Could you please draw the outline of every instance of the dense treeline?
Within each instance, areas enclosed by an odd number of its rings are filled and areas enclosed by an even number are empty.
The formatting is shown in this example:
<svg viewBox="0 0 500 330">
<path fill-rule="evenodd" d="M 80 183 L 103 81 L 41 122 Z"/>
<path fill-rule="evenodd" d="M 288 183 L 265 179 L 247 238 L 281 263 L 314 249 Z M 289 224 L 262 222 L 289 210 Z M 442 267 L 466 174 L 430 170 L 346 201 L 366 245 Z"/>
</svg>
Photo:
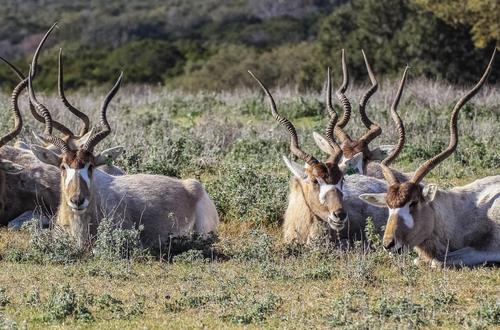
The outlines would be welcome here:
<svg viewBox="0 0 500 330">
<path fill-rule="evenodd" d="M 457 23 L 449 18 L 457 9 L 441 0 L 438 8 L 423 0 L 290 0 L 286 1 L 260 0 L 217 1 L 213 0 L 133 0 L 129 1 L 83 0 L 68 1 L 60 0 L 6 0 L 0 10 L 0 37 L 1 55 L 12 60 L 26 71 L 29 59 L 42 33 L 55 21 L 60 21 L 60 29 L 48 45 L 54 49 L 46 51 L 41 61 L 43 73 L 37 81 L 39 87 L 51 88 L 55 86 L 57 55 L 58 48 L 63 46 L 65 55 L 66 85 L 70 88 L 109 82 L 123 69 L 126 73 L 127 82 L 161 84 L 192 90 L 203 89 L 221 90 L 244 86 L 254 86 L 245 71 L 251 69 L 273 86 L 293 85 L 301 89 L 321 88 L 327 64 L 338 74 L 340 49 L 346 48 L 352 73 L 355 78 L 366 79 L 360 49 L 366 51 L 378 76 L 397 76 L 406 64 L 412 65 L 412 74 L 446 79 L 452 82 L 469 82 L 478 76 L 488 58 L 497 36 L 492 28 L 480 30 L 463 19 Z M 11 87 L 16 80 L 4 64 L 0 69 L 0 82 L 4 88 Z M 483 26 L 496 18 L 494 0 L 468 0 L 487 3 L 488 15 L 481 16 Z M 496 79 L 500 74 L 494 73 L 492 79 Z M 446 11 L 449 6 L 451 14 Z"/>
</svg>

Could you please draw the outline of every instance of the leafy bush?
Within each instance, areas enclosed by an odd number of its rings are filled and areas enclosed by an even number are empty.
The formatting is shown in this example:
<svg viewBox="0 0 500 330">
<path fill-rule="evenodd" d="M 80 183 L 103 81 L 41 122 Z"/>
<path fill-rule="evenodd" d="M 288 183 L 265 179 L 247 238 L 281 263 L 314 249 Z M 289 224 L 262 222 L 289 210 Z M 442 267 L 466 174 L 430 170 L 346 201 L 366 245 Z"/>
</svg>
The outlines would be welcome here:
<svg viewBox="0 0 500 330">
<path fill-rule="evenodd" d="M 94 256 L 99 259 L 112 261 L 115 260 L 128 259 L 132 260 L 144 255 L 144 251 L 140 239 L 141 231 L 143 230 L 142 226 L 138 229 L 126 229 L 120 227 L 115 224 L 113 219 L 107 218 L 103 218 L 99 223 L 97 231 L 97 236 L 94 243 L 93 250 Z"/>
</svg>

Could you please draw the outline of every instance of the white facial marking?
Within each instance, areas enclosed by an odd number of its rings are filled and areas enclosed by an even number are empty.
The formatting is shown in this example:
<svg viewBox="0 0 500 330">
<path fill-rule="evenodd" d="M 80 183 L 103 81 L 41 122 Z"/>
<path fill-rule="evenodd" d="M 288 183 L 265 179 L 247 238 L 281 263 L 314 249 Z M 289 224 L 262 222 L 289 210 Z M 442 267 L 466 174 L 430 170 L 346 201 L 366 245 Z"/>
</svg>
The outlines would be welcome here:
<svg viewBox="0 0 500 330">
<path fill-rule="evenodd" d="M 320 187 L 319 197 L 320 203 L 325 204 L 326 200 L 326 197 L 327 193 L 334 189 L 336 189 L 341 192 L 342 192 L 342 181 L 338 182 L 340 183 L 334 185 L 330 184 L 323 183 L 319 183 Z"/>
<path fill-rule="evenodd" d="M 400 208 L 395 208 L 393 209 L 389 208 L 389 216 L 393 215 L 401 217 L 403 219 L 404 223 L 409 229 L 413 228 L 414 224 L 414 221 L 412 216 L 410 212 L 410 208 L 409 206 L 410 202 L 409 202 Z"/>
<path fill-rule="evenodd" d="M 89 174 L 88 170 L 90 165 L 86 164 L 84 168 L 79 170 L 70 168 L 67 164 L 63 164 L 66 170 L 66 173 L 65 186 L 68 187 L 71 181 L 77 176 L 79 176 L 84 180 L 88 187 L 90 187 L 90 181 Z"/>
</svg>

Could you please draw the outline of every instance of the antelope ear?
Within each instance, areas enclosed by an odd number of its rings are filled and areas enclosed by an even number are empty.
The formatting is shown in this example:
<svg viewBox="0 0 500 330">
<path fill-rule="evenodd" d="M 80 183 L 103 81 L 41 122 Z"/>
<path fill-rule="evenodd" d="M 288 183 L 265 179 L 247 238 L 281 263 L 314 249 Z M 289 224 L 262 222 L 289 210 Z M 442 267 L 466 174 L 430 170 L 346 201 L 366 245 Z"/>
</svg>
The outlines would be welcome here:
<svg viewBox="0 0 500 330">
<path fill-rule="evenodd" d="M 285 156 L 283 156 L 283 160 L 285 164 L 288 168 L 294 175 L 296 177 L 303 180 L 307 178 L 307 176 L 303 167 L 299 164 L 291 160 L 290 160 Z"/>
<path fill-rule="evenodd" d="M 26 142 L 19 140 L 15 142 L 14 147 L 20 149 L 28 150 L 30 149 L 28 144 Z"/>
<path fill-rule="evenodd" d="M 35 139 L 39 144 L 43 145 L 47 145 L 49 144 L 42 136 L 37 134 L 37 133 L 33 131 L 32 133 Z"/>
<path fill-rule="evenodd" d="M 94 128 L 91 129 L 91 130 L 79 138 L 77 139 L 71 139 L 68 142 L 72 143 L 74 145 L 70 145 L 71 148 L 75 150 L 79 148 L 85 144 L 93 134 L 94 132 Z"/>
<path fill-rule="evenodd" d="M 378 160 L 380 161 L 386 158 L 396 147 L 395 145 L 381 145 L 371 150 L 371 160 Z"/>
<path fill-rule="evenodd" d="M 58 155 L 54 152 L 46 148 L 36 145 L 31 145 L 31 150 L 33 153 L 38 159 L 44 163 L 58 167 L 61 165 L 62 157 Z"/>
<path fill-rule="evenodd" d="M 111 162 L 115 160 L 123 153 L 125 147 L 119 146 L 118 147 L 114 147 L 103 151 L 96 157 L 95 161 L 95 165 L 98 166 L 109 164 Z"/>
<path fill-rule="evenodd" d="M 316 132 L 313 132 L 313 138 L 317 146 L 324 152 L 330 155 L 334 154 L 334 150 L 331 146 L 327 139 L 320 134 Z"/>
<path fill-rule="evenodd" d="M 387 207 L 387 205 L 385 201 L 386 193 L 372 193 L 368 194 L 363 194 L 359 196 L 360 199 L 369 204 L 378 207 Z"/>
<path fill-rule="evenodd" d="M 424 200 L 428 203 L 433 201 L 435 197 L 438 190 L 438 186 L 434 184 L 428 184 L 430 185 L 426 185 L 423 189 L 423 194 Z"/>
<path fill-rule="evenodd" d="M 0 170 L 2 170 L 6 173 L 9 174 L 14 175 L 18 174 L 24 170 L 24 167 L 20 165 L 7 160 L 0 160 Z"/>
<path fill-rule="evenodd" d="M 360 152 L 356 154 L 350 159 L 351 164 L 355 165 L 359 164 L 361 160 L 362 160 L 364 155 L 363 156 L 363 152 Z"/>
</svg>

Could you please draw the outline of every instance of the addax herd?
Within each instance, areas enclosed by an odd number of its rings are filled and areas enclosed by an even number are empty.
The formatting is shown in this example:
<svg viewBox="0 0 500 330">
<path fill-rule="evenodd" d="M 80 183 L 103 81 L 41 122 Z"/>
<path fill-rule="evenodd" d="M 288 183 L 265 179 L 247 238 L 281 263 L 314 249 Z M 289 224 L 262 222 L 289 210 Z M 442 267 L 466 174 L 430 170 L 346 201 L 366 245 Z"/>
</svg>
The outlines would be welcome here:
<svg viewBox="0 0 500 330">
<path fill-rule="evenodd" d="M 458 144 L 458 118 L 460 109 L 485 85 L 496 55 L 496 49 L 486 69 L 478 83 L 459 100 L 453 109 L 450 121 L 450 141 L 447 148 L 421 165 L 414 173 L 401 173 L 390 167 L 405 145 L 405 129 L 397 110 L 406 82 L 408 66 L 405 70 L 390 111 L 390 115 L 399 133 L 398 145 L 373 148 L 369 144 L 383 133 L 380 125 L 372 121 L 366 113 L 368 101 L 378 88 L 378 83 L 365 54 L 363 55 L 371 85 L 359 102 L 359 114 L 367 132 L 356 140 L 344 130 L 351 117 L 351 104 L 345 93 L 350 82 L 344 50 L 342 56 L 343 81 L 336 95 L 344 111 L 340 120 L 332 104 L 331 76 L 328 69 L 326 88 L 326 108 L 329 118 L 324 136 L 314 132 L 313 138 L 320 149 L 328 155 L 327 161 L 322 161 L 301 149 L 295 127 L 288 119 L 279 113 L 272 95 L 260 80 L 250 72 L 270 100 L 272 116 L 290 133 L 290 152 L 306 164 L 302 166 L 289 158 L 282 157 L 292 174 L 288 204 L 283 223 L 284 241 L 308 244 L 319 237 L 321 223 L 327 223 L 339 240 L 362 240 L 366 220 L 371 216 L 377 229 L 384 232 L 383 243 L 385 249 L 396 252 L 406 248 L 414 248 L 418 254 L 417 261 L 435 265 L 472 265 L 500 262 L 500 176 L 486 177 L 468 185 L 444 191 L 431 184 L 425 185 L 421 182 L 430 171 L 454 152 Z M 119 168 L 108 164 L 121 155 L 123 148 L 119 146 L 96 153 L 96 146 L 112 132 L 107 117 L 108 106 L 121 87 L 122 74 L 102 103 L 98 129 L 90 130 L 90 119 L 69 102 L 64 93 L 62 50 L 59 54 L 58 91 L 62 105 L 82 122 L 78 135 L 52 118 L 50 110 L 36 97 L 35 87 L 39 53 L 56 24 L 44 35 L 35 53 L 27 76 L 2 57 L 21 80 L 12 92 L 11 109 L 14 116 L 14 128 L 0 140 L 0 224 L 5 225 L 36 216 L 52 220 L 53 225 L 69 232 L 81 246 L 91 244 L 101 219 L 110 218 L 117 227 L 132 228 L 142 226 L 141 239 L 145 246 L 155 248 L 168 242 L 170 238 L 194 233 L 203 236 L 217 231 L 219 219 L 215 205 L 199 181 L 147 174 L 127 175 Z M 24 91 L 28 91 L 30 112 L 45 127 L 42 133 L 34 133 L 40 145 L 28 145 L 18 140 L 13 147 L 5 145 L 18 137 L 23 125 L 18 99 Z"/>
</svg>

